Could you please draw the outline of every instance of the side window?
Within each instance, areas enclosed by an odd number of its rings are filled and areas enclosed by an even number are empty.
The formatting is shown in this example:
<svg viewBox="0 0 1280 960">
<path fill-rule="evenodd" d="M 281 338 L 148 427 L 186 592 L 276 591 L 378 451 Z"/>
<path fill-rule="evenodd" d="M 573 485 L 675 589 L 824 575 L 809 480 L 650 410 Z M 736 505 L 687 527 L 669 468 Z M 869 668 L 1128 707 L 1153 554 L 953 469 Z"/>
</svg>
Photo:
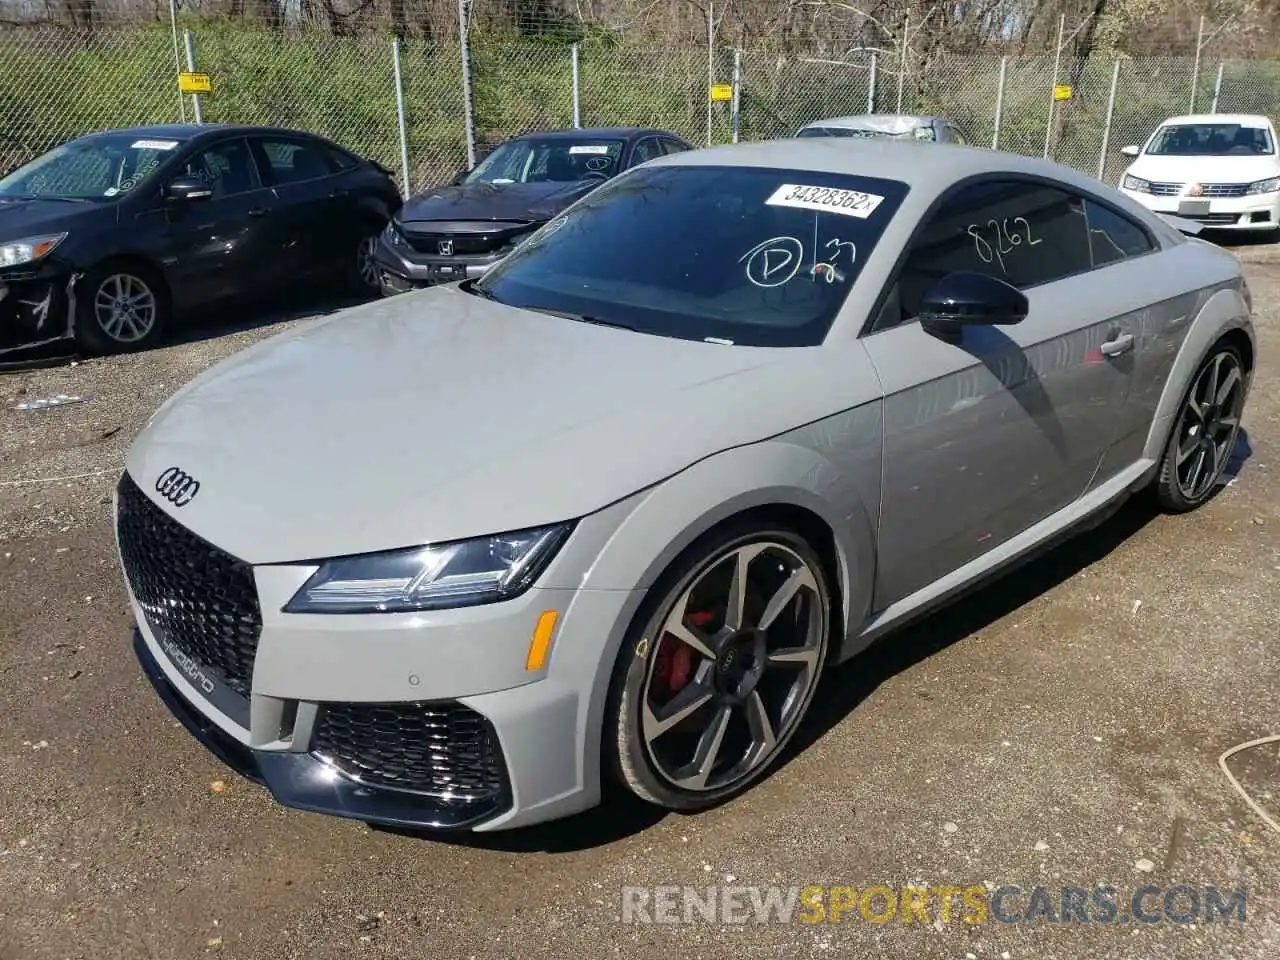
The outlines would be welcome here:
<svg viewBox="0 0 1280 960">
<path fill-rule="evenodd" d="M 1126 217 L 1091 200 L 1085 200 L 1085 208 L 1094 268 L 1149 252 L 1155 248 L 1144 230 Z"/>
<path fill-rule="evenodd" d="M 633 150 L 632 167 L 664 155 L 658 137 L 649 137 L 640 141 Z"/>
<path fill-rule="evenodd" d="M 327 151 L 318 145 L 299 140 L 261 138 L 257 141 L 267 162 L 269 176 L 273 184 L 285 184 L 325 177 L 337 171 Z"/>
<path fill-rule="evenodd" d="M 661 144 L 666 154 L 674 154 L 688 151 L 690 147 L 678 141 L 668 138 L 662 138 Z"/>
<path fill-rule="evenodd" d="M 357 160 L 353 157 L 340 151 L 326 147 L 324 151 L 332 168 L 337 171 L 345 171 L 351 169 L 357 165 Z"/>
<path fill-rule="evenodd" d="M 898 282 L 904 320 L 916 316 L 925 293 L 937 280 L 954 271 L 983 272 L 1023 289 L 1087 271 L 1093 267 L 1082 200 L 1052 187 L 1024 181 L 985 181 L 962 189 L 940 207 L 914 242 Z"/>
<path fill-rule="evenodd" d="M 241 138 L 217 144 L 202 151 L 186 162 L 185 175 L 197 177 L 211 187 L 214 200 L 260 188 L 261 184 L 247 142 Z"/>
</svg>

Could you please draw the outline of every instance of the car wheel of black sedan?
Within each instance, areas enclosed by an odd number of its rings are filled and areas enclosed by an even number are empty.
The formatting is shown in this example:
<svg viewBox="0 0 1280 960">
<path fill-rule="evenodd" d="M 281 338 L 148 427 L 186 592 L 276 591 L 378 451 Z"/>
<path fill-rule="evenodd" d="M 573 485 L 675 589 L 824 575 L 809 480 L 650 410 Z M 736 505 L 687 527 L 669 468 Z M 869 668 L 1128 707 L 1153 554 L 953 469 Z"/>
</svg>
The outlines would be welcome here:
<svg viewBox="0 0 1280 960">
<path fill-rule="evenodd" d="M 99 265 L 85 274 L 76 291 L 74 334 L 78 345 L 89 354 L 100 355 L 137 351 L 153 346 L 167 329 L 170 317 L 170 299 L 164 282 L 157 272 L 142 264 L 110 262 Z"/>
<path fill-rule="evenodd" d="M 1195 509 L 1211 497 L 1234 451 L 1245 399 L 1246 371 L 1240 351 L 1221 340 L 1210 352 L 1197 371 L 1184 398 L 1162 461 L 1156 487 L 1157 500 L 1166 511 L 1181 513 Z"/>
<path fill-rule="evenodd" d="M 616 775 L 632 793 L 664 808 L 688 811 L 709 807 L 741 792 L 773 765 L 809 707 L 827 656 L 832 611 L 831 592 L 825 568 L 813 548 L 795 532 L 775 526 L 748 525 L 715 533 L 685 553 L 655 586 L 636 621 L 640 628 L 625 642 L 617 664 L 606 739 Z"/>
<path fill-rule="evenodd" d="M 381 292 L 380 276 L 375 256 L 379 233 L 375 231 L 368 235 L 362 235 L 357 243 L 353 258 L 348 267 L 347 276 L 348 285 L 352 292 L 362 294 L 376 294 Z"/>
</svg>

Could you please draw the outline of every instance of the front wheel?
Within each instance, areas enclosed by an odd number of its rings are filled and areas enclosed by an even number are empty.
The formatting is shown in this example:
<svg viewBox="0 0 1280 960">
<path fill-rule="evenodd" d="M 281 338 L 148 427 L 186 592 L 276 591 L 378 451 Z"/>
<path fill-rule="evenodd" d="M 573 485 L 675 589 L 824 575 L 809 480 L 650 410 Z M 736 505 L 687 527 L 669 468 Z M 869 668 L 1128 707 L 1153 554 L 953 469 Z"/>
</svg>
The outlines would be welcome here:
<svg viewBox="0 0 1280 960">
<path fill-rule="evenodd" d="M 824 567 L 814 549 L 797 533 L 780 527 L 756 526 L 716 534 L 686 553 L 655 586 L 621 652 L 615 672 L 607 739 L 615 772 L 631 793 L 673 811 L 703 809 L 742 792 L 775 762 L 809 707 L 826 659 L 830 634 L 831 590 Z"/>
<path fill-rule="evenodd" d="M 1156 490 L 1157 500 L 1164 509 L 1177 513 L 1192 511 L 1208 500 L 1220 480 L 1235 447 L 1245 400 L 1246 374 L 1241 354 L 1235 347 L 1219 342 L 1197 369 L 1179 412 L 1161 464 Z"/>
<path fill-rule="evenodd" d="M 151 347 L 162 337 L 170 321 L 170 300 L 162 278 L 153 270 L 143 264 L 125 263 L 106 263 L 88 271 L 77 286 L 73 334 L 79 346 L 89 354 L 100 355 L 137 351 Z"/>
</svg>

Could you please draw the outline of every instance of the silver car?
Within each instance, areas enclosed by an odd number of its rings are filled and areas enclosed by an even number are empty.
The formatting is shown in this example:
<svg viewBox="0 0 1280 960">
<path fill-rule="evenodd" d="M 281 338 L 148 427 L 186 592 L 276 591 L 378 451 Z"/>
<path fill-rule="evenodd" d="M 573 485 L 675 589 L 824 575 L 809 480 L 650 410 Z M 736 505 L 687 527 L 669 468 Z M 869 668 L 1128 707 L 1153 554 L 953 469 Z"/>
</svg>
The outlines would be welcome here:
<svg viewBox="0 0 1280 960">
<path fill-rule="evenodd" d="M 217 755 L 292 807 L 414 828 L 500 830 L 565 816 L 597 804 L 609 779 L 662 808 L 696 811 L 736 794 L 768 772 L 802 721 L 824 669 L 1141 492 L 1182 513 L 1211 497 L 1235 444 L 1256 354 L 1249 296 L 1237 261 L 1092 178 L 1040 160 L 954 146 L 813 138 L 738 145 L 669 156 L 622 175 L 551 221 L 484 277 L 353 308 L 255 345 L 198 377 L 162 405 L 131 448 L 116 497 L 118 544 L 136 619 L 135 652 L 168 707 Z"/>
<path fill-rule="evenodd" d="M 966 145 L 969 141 L 956 122 L 946 117 L 893 114 L 863 114 L 817 120 L 805 125 L 795 135 L 800 138 L 822 137 L 865 138 L 901 138 Z"/>
</svg>

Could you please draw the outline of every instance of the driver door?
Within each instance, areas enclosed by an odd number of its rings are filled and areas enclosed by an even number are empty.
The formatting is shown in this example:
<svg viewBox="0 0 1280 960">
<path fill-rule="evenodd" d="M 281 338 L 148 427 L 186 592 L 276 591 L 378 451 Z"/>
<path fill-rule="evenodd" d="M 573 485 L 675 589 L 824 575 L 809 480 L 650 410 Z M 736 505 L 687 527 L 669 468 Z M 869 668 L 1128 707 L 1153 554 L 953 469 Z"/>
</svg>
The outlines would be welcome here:
<svg viewBox="0 0 1280 960">
<path fill-rule="evenodd" d="M 942 205 L 916 235 L 874 327 L 864 341 L 884 389 L 884 473 L 875 604 L 879 611 L 981 556 L 1081 497 L 1115 434 L 1115 416 L 1125 400 L 1133 369 L 1132 352 L 1107 359 L 1098 351 L 1103 342 L 1124 335 L 1115 321 L 1083 315 L 1078 307 L 1093 264 L 1082 200 L 1036 182 L 984 181 L 963 188 Z M 1016 326 L 965 326 L 959 343 L 948 343 L 925 331 L 916 318 L 926 290 L 944 275 L 961 270 L 983 272 L 1022 288 L 1031 303 L 1028 317 Z"/>
</svg>

